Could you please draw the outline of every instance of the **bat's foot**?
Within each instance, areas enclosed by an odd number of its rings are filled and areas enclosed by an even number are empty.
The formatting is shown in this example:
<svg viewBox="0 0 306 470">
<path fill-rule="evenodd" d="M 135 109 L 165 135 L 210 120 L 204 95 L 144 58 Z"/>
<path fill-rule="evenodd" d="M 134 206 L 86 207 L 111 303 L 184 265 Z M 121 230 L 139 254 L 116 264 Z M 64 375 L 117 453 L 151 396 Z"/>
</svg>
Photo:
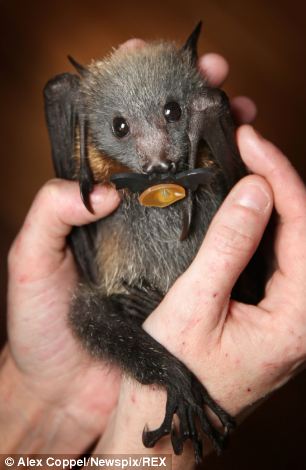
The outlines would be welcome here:
<svg viewBox="0 0 306 470">
<path fill-rule="evenodd" d="M 142 435 L 143 443 L 146 447 L 152 447 L 164 436 L 170 434 L 174 453 L 179 456 L 182 452 L 184 442 L 189 439 L 193 445 L 196 463 L 202 462 L 202 433 L 206 434 L 210 439 L 216 450 L 219 454 L 223 450 L 230 430 L 235 427 L 235 423 L 232 417 L 213 401 L 204 387 L 193 377 L 191 377 L 192 386 L 188 391 L 178 387 L 167 387 L 168 392 L 166 410 L 164 421 L 158 429 L 151 431 L 145 428 Z M 213 426 L 205 410 L 205 406 L 209 408 L 219 419 L 222 424 L 224 431 L 222 432 Z M 173 422 L 173 420 L 175 413 L 180 421 L 177 429 Z"/>
</svg>

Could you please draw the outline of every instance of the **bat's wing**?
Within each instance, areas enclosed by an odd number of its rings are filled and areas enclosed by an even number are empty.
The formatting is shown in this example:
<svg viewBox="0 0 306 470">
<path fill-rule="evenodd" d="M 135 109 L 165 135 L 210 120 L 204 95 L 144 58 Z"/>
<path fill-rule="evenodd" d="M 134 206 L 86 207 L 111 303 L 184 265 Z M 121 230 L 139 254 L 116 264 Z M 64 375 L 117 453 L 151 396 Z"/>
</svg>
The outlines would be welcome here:
<svg viewBox="0 0 306 470">
<path fill-rule="evenodd" d="M 189 136 L 191 145 L 190 160 L 190 167 L 194 168 L 199 143 L 203 139 L 210 149 L 224 176 L 225 191 L 228 192 L 231 188 L 240 178 L 246 174 L 246 170 L 237 147 L 235 137 L 235 126 L 233 121 L 227 96 L 221 89 L 207 88 L 192 104 L 189 131 Z"/>
<path fill-rule="evenodd" d="M 72 180 L 76 178 L 76 174 L 74 154 L 76 126 L 79 127 L 80 134 L 82 134 L 82 118 L 79 111 L 80 107 L 80 79 L 75 75 L 66 73 L 57 76 L 48 82 L 44 89 L 45 110 L 48 129 L 51 142 L 52 156 L 56 177 Z M 69 242 L 75 257 L 81 276 L 91 283 L 96 283 L 97 279 L 97 270 L 95 260 L 96 224 L 91 224 L 81 227 L 74 227 L 69 237 Z M 91 182 L 89 179 L 83 178 L 83 190 L 87 183 L 87 190 L 90 190 Z"/>
<path fill-rule="evenodd" d="M 196 158 L 196 150 L 201 139 L 205 140 L 221 170 L 224 176 L 223 180 L 224 196 L 229 192 L 232 186 L 241 178 L 247 174 L 246 168 L 242 160 L 237 147 L 235 137 L 235 126 L 232 117 L 228 98 L 223 91 L 216 89 L 211 89 L 207 88 L 206 92 L 197 100 L 193 104 L 193 108 L 191 114 L 191 134 L 190 138 L 191 144 L 191 154 L 192 158 Z M 267 253 L 271 254 L 273 250 L 272 246 L 273 238 L 267 233 L 263 241 L 257 251 L 248 265 L 241 275 L 236 284 L 232 294 L 235 299 L 243 302 L 256 304 L 263 296 L 269 264 Z"/>
<path fill-rule="evenodd" d="M 207 87 L 194 100 L 191 104 L 189 127 L 188 134 L 190 143 L 189 164 L 189 172 L 195 169 L 200 141 L 203 139 L 210 149 L 223 174 L 223 179 L 224 197 L 231 188 L 246 172 L 235 141 L 235 127 L 232 118 L 229 103 L 226 95 L 222 90 Z M 183 225 L 180 239 L 184 240 L 188 235 L 192 219 L 193 205 L 192 192 L 188 191 L 187 197 L 182 203 Z M 208 176 L 208 171 L 207 175 L 195 174 L 188 178 L 188 184 L 193 183 L 194 187 Z"/>
<path fill-rule="evenodd" d="M 73 179 L 75 171 L 73 160 L 74 145 L 76 124 L 78 117 L 77 101 L 79 92 L 80 80 L 76 75 L 66 73 L 57 76 L 49 81 L 44 88 L 45 110 L 48 129 L 51 142 L 52 157 L 56 175 L 61 178 L 69 179 Z"/>
</svg>

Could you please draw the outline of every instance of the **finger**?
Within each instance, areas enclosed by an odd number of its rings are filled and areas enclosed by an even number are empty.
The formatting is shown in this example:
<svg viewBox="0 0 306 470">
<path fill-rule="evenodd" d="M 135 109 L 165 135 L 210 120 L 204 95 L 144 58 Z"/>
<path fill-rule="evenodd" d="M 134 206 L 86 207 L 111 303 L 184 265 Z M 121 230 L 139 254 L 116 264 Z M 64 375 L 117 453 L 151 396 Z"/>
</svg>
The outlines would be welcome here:
<svg viewBox="0 0 306 470">
<path fill-rule="evenodd" d="M 177 312 L 184 312 L 180 319 L 182 325 L 190 323 L 195 326 L 199 321 L 211 331 L 223 321 L 231 292 L 236 281 L 256 250 L 270 216 L 273 205 L 272 193 L 270 187 L 264 179 L 255 175 L 250 175 L 241 180 L 233 189 L 224 202 L 211 223 L 202 245 L 195 259 L 187 271 L 175 284 L 170 297 L 168 293 L 169 311 L 171 304 L 175 306 Z"/>
<path fill-rule="evenodd" d="M 80 196 L 78 183 L 74 182 L 55 179 L 48 182 L 38 193 L 25 220 L 24 224 L 13 245 L 10 254 L 10 265 L 14 266 L 14 272 L 20 267 L 31 273 L 32 268 L 37 278 L 47 275 L 58 267 L 66 255 L 66 238 L 73 226 L 78 226 L 90 223 L 108 215 L 116 208 L 120 200 L 118 193 L 112 188 L 104 186 L 96 186 L 90 197 L 94 215 L 85 208 Z"/>
<path fill-rule="evenodd" d="M 200 57 L 198 61 L 198 66 L 201 73 L 206 79 L 207 77 L 208 83 L 212 86 L 220 86 L 225 80 L 228 74 L 229 70 L 229 65 L 225 58 L 218 54 L 214 53 L 209 53 Z"/>
<path fill-rule="evenodd" d="M 229 64 L 220 54 L 210 53 L 199 58 L 198 66 L 201 72 L 208 81 L 209 84 L 213 86 L 221 86 L 227 77 L 229 72 Z M 257 112 L 256 104 L 249 98 L 244 96 L 239 96 L 231 100 L 231 106 L 235 121 L 239 124 L 250 123 L 255 119 Z"/>
<path fill-rule="evenodd" d="M 122 50 L 126 51 L 135 49 L 143 47 L 146 43 L 144 40 L 136 38 L 132 38 L 134 39 L 127 40 L 127 41 L 120 45 L 119 44 L 118 50 Z"/>
<path fill-rule="evenodd" d="M 247 124 L 253 122 L 257 114 L 257 108 L 254 102 L 250 98 L 243 96 L 239 96 L 231 99 L 231 107 L 235 122 L 238 124 Z"/>
<path fill-rule="evenodd" d="M 250 170 L 265 177 L 270 184 L 274 194 L 275 207 L 280 217 L 276 247 L 276 254 L 279 266 L 283 273 L 287 273 L 294 274 L 305 270 L 306 260 L 306 246 L 305 242 L 306 224 L 306 191 L 305 186 L 298 174 L 289 161 L 278 148 L 255 132 L 251 126 L 242 126 L 237 133 L 239 147 L 243 159 Z"/>
</svg>

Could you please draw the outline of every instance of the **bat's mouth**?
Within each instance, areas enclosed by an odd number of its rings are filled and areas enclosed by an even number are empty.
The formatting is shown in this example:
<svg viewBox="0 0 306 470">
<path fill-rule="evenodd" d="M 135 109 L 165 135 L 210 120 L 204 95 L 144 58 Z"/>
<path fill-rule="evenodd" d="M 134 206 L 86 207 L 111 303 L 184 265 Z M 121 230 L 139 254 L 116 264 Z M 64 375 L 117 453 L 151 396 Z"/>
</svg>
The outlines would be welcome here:
<svg viewBox="0 0 306 470">
<path fill-rule="evenodd" d="M 218 165 L 209 147 L 205 141 L 201 139 L 199 143 L 195 168 L 175 173 L 171 172 L 158 174 L 128 173 L 116 173 L 110 176 L 110 181 L 118 190 L 125 189 L 138 194 L 139 203 L 144 206 L 149 207 L 164 208 L 181 201 L 182 220 L 181 241 L 187 239 L 190 229 L 193 209 L 193 201 L 192 194 L 197 190 L 200 185 L 205 186 L 210 185 L 216 176 L 216 169 Z"/>
<path fill-rule="evenodd" d="M 139 200 L 140 204 L 150 207 L 166 207 L 186 197 L 186 190 L 196 191 L 199 185 L 206 185 L 211 182 L 213 174 L 210 168 L 199 168 L 173 174 L 169 172 L 156 175 L 149 175 L 137 173 L 120 173 L 114 174 L 110 177 L 110 181 L 115 185 L 116 189 L 128 189 L 132 192 L 139 193 Z"/>
</svg>

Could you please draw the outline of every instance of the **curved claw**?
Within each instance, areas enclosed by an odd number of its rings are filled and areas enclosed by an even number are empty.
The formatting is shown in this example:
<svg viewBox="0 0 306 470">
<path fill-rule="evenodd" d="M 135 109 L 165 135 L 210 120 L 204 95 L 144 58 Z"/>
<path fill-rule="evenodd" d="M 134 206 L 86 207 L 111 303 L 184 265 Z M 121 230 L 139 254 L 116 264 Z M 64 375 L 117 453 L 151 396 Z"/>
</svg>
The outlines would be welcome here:
<svg viewBox="0 0 306 470">
<path fill-rule="evenodd" d="M 171 430 L 171 427 L 166 426 L 164 422 L 163 422 L 161 426 L 153 431 L 149 431 L 147 426 L 145 426 L 145 427 L 142 434 L 142 441 L 144 446 L 149 448 L 154 447 L 158 440 L 165 436 L 170 434 Z"/>
<path fill-rule="evenodd" d="M 197 412 L 200 421 L 201 427 L 205 434 L 207 434 L 210 438 L 218 454 L 220 454 L 224 447 L 225 440 L 225 436 L 215 428 L 212 425 L 205 413 L 202 409 L 198 409 Z"/>
<path fill-rule="evenodd" d="M 196 464 L 200 464 L 202 462 L 203 458 L 203 443 L 199 436 L 196 426 L 193 409 L 189 408 L 187 411 L 187 415 L 189 431 L 191 441 L 192 441 L 194 452 Z"/>
<path fill-rule="evenodd" d="M 196 465 L 202 463 L 203 459 L 203 447 L 202 440 L 200 439 L 199 439 L 192 440 L 192 441 L 194 452 Z"/>
<path fill-rule="evenodd" d="M 176 455 L 180 455 L 183 450 L 184 442 L 189 439 L 192 442 L 196 463 L 202 462 L 203 443 L 200 434 L 205 433 L 211 440 L 217 452 L 221 453 L 225 445 L 230 430 L 234 427 L 235 423 L 231 416 L 212 400 L 205 388 L 195 377 L 191 377 L 190 382 L 191 388 L 179 391 L 168 388 L 168 394 L 166 408 L 166 414 L 163 422 L 160 427 L 152 431 L 145 427 L 143 431 L 142 440 L 145 447 L 153 447 L 159 439 L 170 434 L 173 450 Z M 224 429 L 224 434 L 213 426 L 205 411 L 205 405 L 209 407 L 219 419 L 223 425 Z M 173 425 L 173 418 L 176 413 L 179 420 L 179 426 L 178 431 Z M 201 427 L 197 429 L 197 419 Z"/>
<path fill-rule="evenodd" d="M 230 416 L 228 416 L 227 421 L 224 425 L 225 429 L 225 433 L 226 435 L 232 430 L 236 428 L 236 421 Z"/>
<path fill-rule="evenodd" d="M 197 394 L 201 395 L 201 401 L 202 405 L 207 405 L 213 412 L 218 418 L 222 424 L 224 428 L 224 434 L 225 438 L 229 433 L 233 429 L 236 427 L 236 423 L 234 419 L 222 408 L 210 397 L 207 391 L 203 385 L 200 382 L 196 381 L 192 384 L 194 389 Z"/>
<path fill-rule="evenodd" d="M 171 434 L 171 441 L 174 452 L 177 455 L 181 455 L 183 451 L 183 440 L 181 436 L 177 433 L 175 427 L 172 427 Z"/>
</svg>

